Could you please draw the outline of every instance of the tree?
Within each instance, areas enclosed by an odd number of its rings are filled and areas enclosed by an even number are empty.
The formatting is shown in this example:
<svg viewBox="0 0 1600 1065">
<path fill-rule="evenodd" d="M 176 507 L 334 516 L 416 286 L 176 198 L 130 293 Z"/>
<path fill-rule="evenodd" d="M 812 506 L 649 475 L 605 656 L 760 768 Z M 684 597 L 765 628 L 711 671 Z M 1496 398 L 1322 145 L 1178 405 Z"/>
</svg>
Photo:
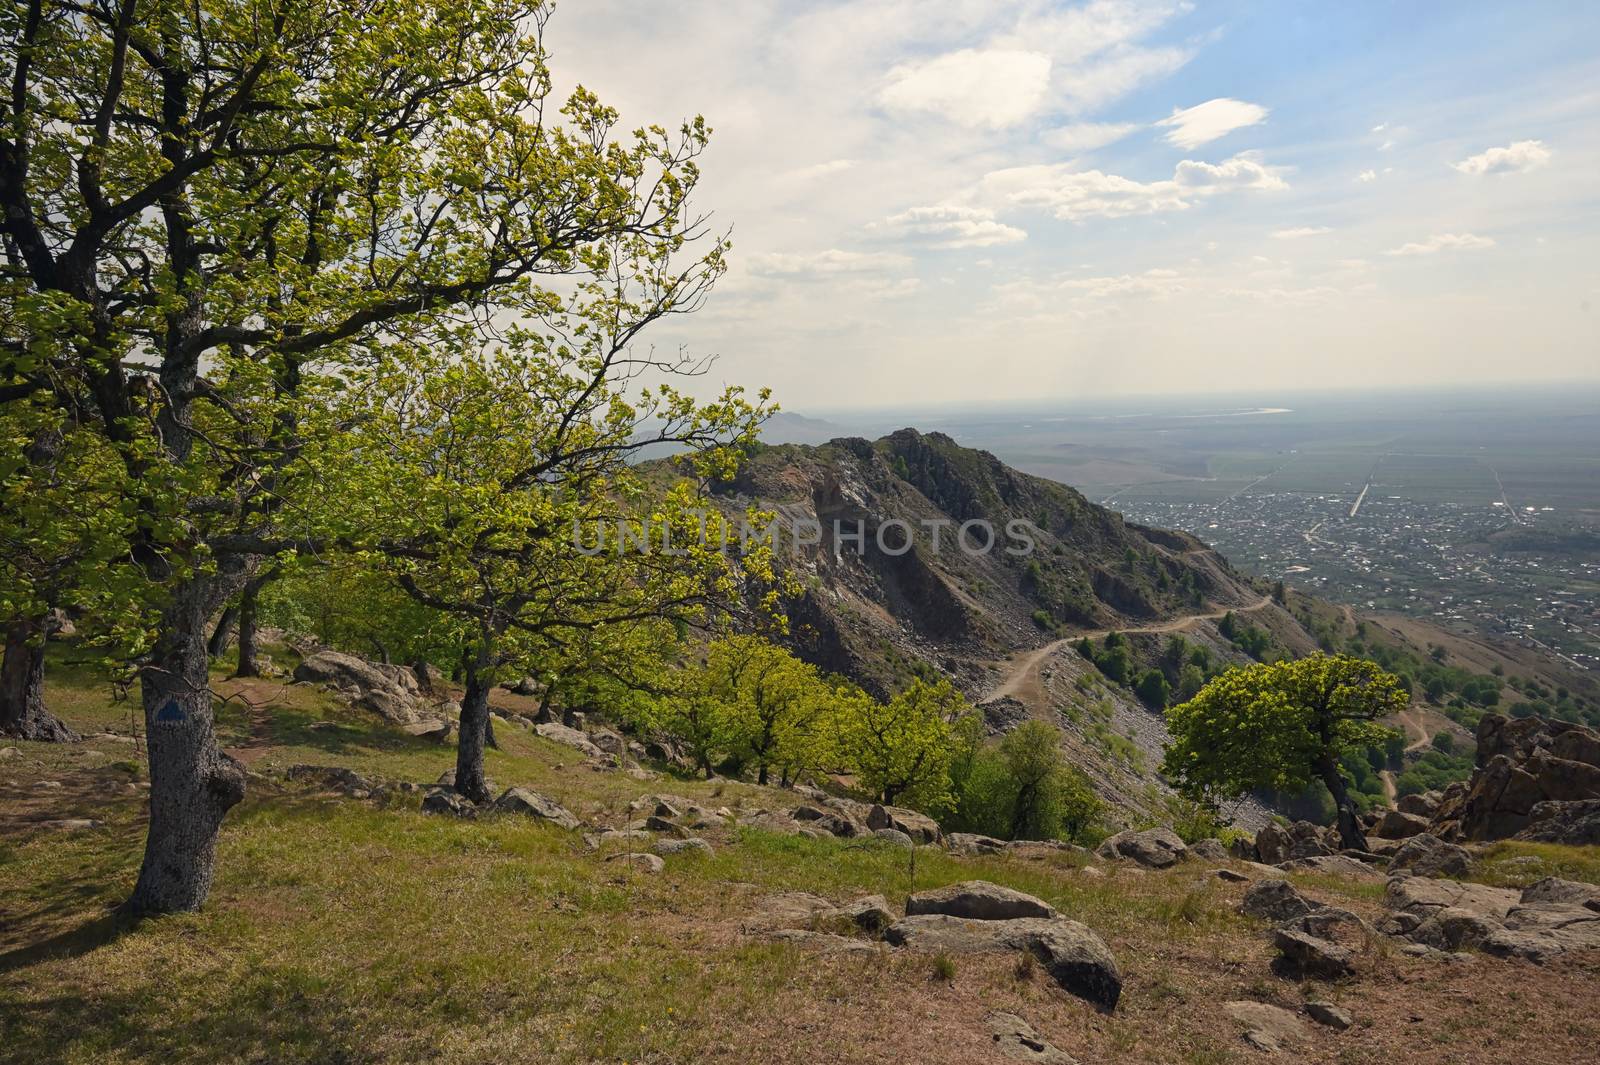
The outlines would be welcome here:
<svg viewBox="0 0 1600 1065">
<path fill-rule="evenodd" d="M 949 800 L 949 767 L 954 753 L 957 721 L 970 712 L 965 699 L 946 679 L 933 683 L 918 679 L 885 703 L 861 692 L 845 699 L 839 709 L 839 750 L 856 774 L 863 788 L 884 804 L 903 803 L 921 808 L 936 808 Z"/>
<path fill-rule="evenodd" d="M 833 693 L 825 686 L 814 667 L 758 635 L 739 635 L 722 638 L 710 646 L 705 666 L 707 689 L 724 704 L 730 744 L 737 758 L 756 767 L 758 784 L 768 784 L 770 766 L 781 766 L 786 784 L 797 769 L 817 764 L 816 755 L 825 720 L 832 707 Z"/>
<path fill-rule="evenodd" d="M 1165 709 L 1172 688 L 1164 675 L 1159 669 L 1148 669 L 1139 678 L 1135 686 L 1135 693 L 1146 706 L 1156 710 Z"/>
<path fill-rule="evenodd" d="M 1101 804 L 1087 780 L 1064 760 L 1058 731 L 1042 721 L 1025 722 L 995 745 L 984 745 L 975 714 L 962 719 L 951 775 L 954 803 L 947 820 L 952 829 L 1012 839 L 1077 839 L 1097 817 Z"/>
<path fill-rule="evenodd" d="M 361 368 L 386 360 L 393 348 L 452 336 L 465 318 L 491 326 L 546 308 L 556 297 L 540 283 L 549 275 L 606 276 L 617 240 L 673 250 L 696 229 L 685 209 L 708 130 L 696 119 L 675 135 L 655 126 L 617 136 L 617 115 L 580 88 L 556 114 L 541 41 L 547 10 L 538 0 L 468 0 L 446 5 L 302 3 L 28 0 L 5 9 L 0 59 L 9 91 L 0 103 L 0 217 L 5 315 L 0 320 L 0 402 L 48 402 L 75 415 L 113 455 L 132 528 L 121 546 L 142 583 L 115 625 L 138 669 L 151 766 L 150 817 L 144 861 L 128 907 L 135 913 L 198 910 L 212 885 L 215 839 L 226 812 L 244 796 L 245 773 L 215 739 L 205 640 L 212 620 L 272 556 L 308 547 L 299 503 L 316 495 L 315 445 L 341 429 L 327 416 Z"/>
<path fill-rule="evenodd" d="M 1377 722 L 1406 708 L 1407 699 L 1395 678 L 1370 661 L 1350 657 L 1317 655 L 1302 659 L 1233 669 L 1212 680 L 1196 697 L 1166 712 L 1173 742 L 1167 749 L 1162 771 L 1187 795 L 1200 800 L 1214 795 L 1237 796 L 1260 788 L 1297 793 L 1319 778 L 1333 797 L 1341 837 L 1346 848 L 1367 849 L 1339 763 L 1345 754 L 1383 743 L 1393 732 Z"/>
<path fill-rule="evenodd" d="M 465 652 L 455 788 L 476 803 L 489 800 L 483 765 L 490 691 L 500 682 L 525 676 L 554 650 L 570 650 L 611 630 L 661 620 L 705 627 L 740 606 L 745 583 L 771 555 L 730 553 L 732 530 L 707 504 L 706 478 L 729 476 L 767 410 L 731 388 L 715 403 L 699 404 L 663 384 L 631 395 L 623 388 L 638 371 L 679 372 L 680 364 L 632 354 L 630 346 L 644 324 L 693 307 L 721 267 L 717 249 L 685 271 L 664 273 L 655 248 L 645 248 L 616 262 L 612 278 L 586 287 L 586 298 L 550 304 L 540 320 L 512 328 L 486 350 L 476 351 L 477 335 L 462 335 L 460 348 L 432 347 L 392 353 L 383 369 L 365 380 L 350 418 L 360 426 L 342 439 L 350 453 L 332 465 L 345 478 L 334 485 L 336 539 L 356 544 L 416 602 L 448 617 Z M 652 494 L 631 463 L 643 450 L 667 444 L 690 449 L 683 461 L 697 477 Z M 643 278 L 644 298 L 629 290 Z"/>
</svg>

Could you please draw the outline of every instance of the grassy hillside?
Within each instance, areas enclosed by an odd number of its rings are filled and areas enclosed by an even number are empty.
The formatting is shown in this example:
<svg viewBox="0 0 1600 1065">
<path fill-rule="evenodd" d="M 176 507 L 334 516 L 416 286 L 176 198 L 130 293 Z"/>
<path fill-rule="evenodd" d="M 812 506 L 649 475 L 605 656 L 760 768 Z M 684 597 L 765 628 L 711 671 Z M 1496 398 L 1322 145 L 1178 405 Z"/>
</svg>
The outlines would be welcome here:
<svg viewBox="0 0 1600 1065">
<path fill-rule="evenodd" d="M 919 888 L 980 877 L 1036 894 L 1103 935 L 1127 979 L 1117 1012 L 1103 1016 L 1010 957 L 940 959 L 905 953 L 825 954 L 742 930 L 775 894 L 806 890 L 837 901 L 880 892 L 898 906 L 912 885 L 905 851 L 879 841 L 813 840 L 729 825 L 703 833 L 716 853 L 672 855 L 658 877 L 619 868 L 573 833 L 504 817 L 465 823 L 421 814 L 415 793 L 362 801 L 285 783 L 279 771 L 298 762 L 345 766 L 395 781 L 429 782 L 452 763 L 453 749 L 396 733 L 306 687 L 216 679 L 226 746 L 252 767 L 251 797 L 224 824 L 216 887 L 205 913 L 121 927 L 109 910 L 132 884 L 143 834 L 143 758 L 129 736 L 127 708 L 88 672 L 53 662 L 49 698 L 72 726 L 95 737 L 78 746 L 16 745 L 0 774 L 0 1061 L 23 1063 L 236 1062 L 962 1062 L 991 1060 L 985 1018 L 995 1009 L 1017 1013 L 1080 1061 L 1225 1062 L 1249 1053 L 1217 1002 L 1244 997 L 1294 1006 L 1306 995 L 1335 998 L 1358 1019 L 1348 1033 L 1319 1029 L 1305 1060 L 1352 1062 L 1575 1062 L 1600 1038 L 1600 1019 L 1584 1006 L 1600 994 L 1600 971 L 1591 960 L 1570 959 L 1545 967 L 1487 959 L 1467 967 L 1405 957 L 1375 938 L 1362 955 L 1362 977 L 1339 985 L 1298 984 L 1273 976 L 1262 924 L 1235 913 L 1241 887 L 1218 882 L 1194 861 L 1160 873 L 1104 864 L 1075 851 L 1037 850 L 974 860 L 920 848 L 914 871 Z M 488 769 L 499 785 L 526 784 L 557 798 L 590 824 L 620 824 L 629 799 L 663 790 L 736 812 L 792 807 L 794 796 L 751 786 L 670 778 L 642 781 L 580 765 L 571 750 L 507 726 Z M 1496 883 L 1525 883 L 1549 871 L 1596 876 L 1600 852 L 1502 843 L 1482 868 Z M 1372 916 L 1382 882 L 1295 876 L 1309 894 Z M 93 818 L 96 828 L 54 828 L 47 820 Z"/>
</svg>

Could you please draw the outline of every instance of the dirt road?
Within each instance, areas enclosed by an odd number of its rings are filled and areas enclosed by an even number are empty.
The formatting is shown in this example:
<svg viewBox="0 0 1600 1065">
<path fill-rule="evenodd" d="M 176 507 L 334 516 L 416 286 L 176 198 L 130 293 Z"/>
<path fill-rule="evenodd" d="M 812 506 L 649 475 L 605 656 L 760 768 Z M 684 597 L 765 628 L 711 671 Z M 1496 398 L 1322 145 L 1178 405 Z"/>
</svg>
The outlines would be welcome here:
<svg viewBox="0 0 1600 1065">
<path fill-rule="evenodd" d="M 1189 615 L 1152 625 L 1127 627 L 1078 633 L 1053 641 L 1010 664 L 1005 675 L 980 701 L 984 702 L 1015 695 L 1034 676 L 1045 661 L 1064 647 L 1074 644 L 1085 638 L 1102 639 L 1112 631 L 1128 634 L 1143 633 L 1168 633 L 1180 631 L 1199 621 L 1220 619 L 1228 613 L 1249 613 L 1266 607 L 1271 601 L 1271 596 L 1263 596 L 1256 603 L 1242 607 L 1230 607 L 1204 613 Z"/>
</svg>

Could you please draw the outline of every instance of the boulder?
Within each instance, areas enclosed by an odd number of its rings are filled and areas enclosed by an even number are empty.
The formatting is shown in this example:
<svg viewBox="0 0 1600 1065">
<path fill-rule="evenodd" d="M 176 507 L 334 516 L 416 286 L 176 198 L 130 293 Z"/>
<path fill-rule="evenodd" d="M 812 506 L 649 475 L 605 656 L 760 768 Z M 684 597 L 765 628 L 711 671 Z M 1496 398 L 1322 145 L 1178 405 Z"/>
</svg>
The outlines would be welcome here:
<svg viewBox="0 0 1600 1065">
<path fill-rule="evenodd" d="M 1567 904 L 1585 907 L 1592 910 L 1600 911 L 1600 885 L 1575 881 L 1554 877 L 1546 877 L 1522 889 L 1520 901 L 1524 904 Z"/>
<path fill-rule="evenodd" d="M 522 815 L 549 822 L 566 829 L 577 829 L 582 824 L 575 816 L 557 803 L 547 797 L 523 787 L 510 787 L 492 805 L 496 812 Z"/>
<path fill-rule="evenodd" d="M 906 904 L 906 915 L 939 914 L 970 919 L 995 921 L 1022 918 L 1054 918 L 1058 913 L 1052 906 L 1030 895 L 982 880 L 972 880 L 910 895 Z"/>
<path fill-rule="evenodd" d="M 1520 892 L 1451 880 L 1413 876 L 1391 877 L 1386 887 L 1384 902 L 1391 910 L 1409 913 L 1425 918 L 1449 907 L 1461 908 L 1503 920 L 1510 911 L 1520 903 Z"/>
<path fill-rule="evenodd" d="M 831 916 L 848 922 L 861 930 L 874 934 L 882 934 L 896 919 L 886 899 L 881 895 L 873 895 L 861 898 L 838 908 Z"/>
<path fill-rule="evenodd" d="M 534 725 L 534 732 L 544 738 L 575 749 L 587 757 L 601 759 L 606 757 L 605 752 L 593 743 L 586 734 L 579 730 L 557 722 L 545 722 Z"/>
<path fill-rule="evenodd" d="M 609 856 L 606 860 L 609 863 L 617 863 L 631 867 L 648 874 L 658 874 L 662 872 L 665 866 L 664 860 L 656 854 L 637 852 L 623 852 Z"/>
<path fill-rule="evenodd" d="M 478 812 L 477 807 L 469 800 L 452 789 L 439 788 L 429 792 L 424 798 L 420 808 L 425 813 L 449 816 L 466 819 L 476 817 Z"/>
<path fill-rule="evenodd" d="M 1404 839 L 1426 832 L 1429 826 L 1429 821 L 1426 817 L 1407 813 L 1394 809 L 1385 812 L 1374 829 L 1375 834 L 1384 839 Z"/>
<path fill-rule="evenodd" d="M 1212 875 L 1216 878 L 1223 881 L 1233 883 L 1249 883 L 1251 878 L 1244 874 L 1225 867 L 1221 867 L 1212 871 Z"/>
<path fill-rule="evenodd" d="M 1380 880 L 1384 875 L 1367 863 L 1343 854 L 1335 854 L 1291 859 L 1280 864 L 1279 868 L 1288 871 L 1334 875 L 1360 880 Z"/>
<path fill-rule="evenodd" d="M 1309 1033 L 1296 1015 L 1283 1008 L 1264 1003 L 1244 1000 L 1224 1002 L 1221 1007 L 1230 1017 L 1244 1028 L 1244 1039 L 1251 1047 L 1266 1053 L 1277 1053 L 1297 1047 L 1306 1041 Z"/>
<path fill-rule="evenodd" d="M 1285 879 L 1259 881 L 1246 890 L 1239 909 L 1243 914 L 1276 923 L 1282 923 L 1311 913 L 1318 906 L 1300 894 L 1298 890 Z"/>
<path fill-rule="evenodd" d="M 1105 859 L 1128 859 L 1148 868 L 1168 868 L 1187 857 L 1188 849 L 1181 839 L 1169 829 L 1160 827 L 1141 831 L 1128 830 L 1109 837 L 1096 849 L 1096 854 Z"/>
<path fill-rule="evenodd" d="M 1396 808 L 1399 812 L 1430 820 L 1438 810 L 1442 796 L 1437 790 L 1424 793 L 1417 793 L 1400 796 L 1396 802 Z"/>
<path fill-rule="evenodd" d="M 1340 1031 L 1350 1029 L 1354 1020 L 1348 1012 L 1334 1003 L 1322 1001 L 1313 1001 L 1306 1004 L 1306 1012 L 1316 1022 Z"/>
<path fill-rule="evenodd" d="M 1203 860 L 1215 862 L 1228 860 L 1230 856 L 1228 850 L 1219 840 L 1212 838 L 1206 838 L 1198 841 L 1189 847 L 1189 852 L 1194 856 Z"/>
<path fill-rule="evenodd" d="M 710 844 L 701 838 L 691 837 L 686 839 L 657 839 L 652 844 L 652 849 L 656 854 L 667 856 L 683 853 L 697 853 L 709 856 L 713 854 L 713 850 Z"/>
<path fill-rule="evenodd" d="M 873 830 L 873 836 L 877 838 L 901 847 L 911 848 L 915 845 L 912 837 L 897 829 L 887 828 Z"/>
<path fill-rule="evenodd" d="M 996 1049 L 1005 1057 L 1039 1065 L 1077 1065 L 1076 1060 L 1049 1043 L 1026 1021 L 1014 1014 L 1005 1012 L 995 1012 L 987 1020 L 988 1029 Z"/>
<path fill-rule="evenodd" d="M 764 938 L 782 942 L 787 942 L 812 948 L 824 953 L 875 953 L 881 948 L 868 941 L 835 934 L 805 929 L 781 928 L 764 932 Z"/>
<path fill-rule="evenodd" d="M 1256 860 L 1267 865 L 1274 865 L 1287 859 L 1293 842 L 1284 826 L 1272 821 L 1257 833 L 1255 840 Z"/>
<path fill-rule="evenodd" d="M 419 715 L 418 692 L 414 674 L 405 667 L 383 667 L 350 654 L 324 649 L 305 657 L 294 670 L 293 679 L 298 682 L 322 684 L 344 693 L 356 705 L 374 712 L 391 723 L 403 725 L 413 723 Z"/>
<path fill-rule="evenodd" d="M 1006 849 L 1007 842 L 981 834 L 954 832 L 945 834 L 945 842 L 949 849 L 954 852 L 969 855 L 989 854 L 998 853 Z"/>
<path fill-rule="evenodd" d="M 1471 862 L 1469 853 L 1457 845 L 1447 843 L 1428 833 L 1422 833 L 1405 841 L 1390 857 L 1390 872 L 1408 871 L 1417 877 L 1463 877 L 1469 872 Z"/>
<path fill-rule="evenodd" d="M 970 920 L 942 914 L 923 914 L 909 916 L 888 927 L 886 937 L 891 944 L 909 949 L 950 954 L 1020 951 L 1032 954 L 1063 989 L 1106 1010 L 1113 1009 L 1120 995 L 1122 979 L 1114 959 L 1102 940 L 1086 926 L 1064 918 L 1024 918 L 1008 920 Z"/>
<path fill-rule="evenodd" d="M 1517 833 L 1516 838 L 1532 841 L 1556 843 L 1577 846 L 1600 845 L 1600 799 L 1570 802 L 1543 802 L 1535 804 L 1530 812 L 1527 825 Z"/>
<path fill-rule="evenodd" d="M 868 828 L 874 830 L 890 828 L 903 832 L 919 843 L 938 843 L 943 836 L 936 820 L 911 810 L 876 803 L 868 810 L 866 821 Z"/>
<path fill-rule="evenodd" d="M 1352 975 L 1355 970 L 1353 953 L 1343 946 L 1301 931 L 1279 928 L 1273 932 L 1273 944 L 1294 968 L 1305 975 L 1333 979 Z"/>
</svg>

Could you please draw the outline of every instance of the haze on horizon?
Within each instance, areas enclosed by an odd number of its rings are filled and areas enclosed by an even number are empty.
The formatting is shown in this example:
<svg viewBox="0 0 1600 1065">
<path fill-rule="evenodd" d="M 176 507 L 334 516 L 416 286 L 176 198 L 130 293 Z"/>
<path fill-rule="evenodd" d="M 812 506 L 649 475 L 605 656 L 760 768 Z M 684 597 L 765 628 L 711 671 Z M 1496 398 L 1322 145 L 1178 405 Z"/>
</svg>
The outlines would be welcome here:
<svg viewBox="0 0 1600 1065">
<path fill-rule="evenodd" d="M 625 0 L 562 4 L 548 34 L 559 92 L 581 81 L 635 125 L 703 114 L 715 129 L 698 204 L 733 234 L 732 268 L 703 311 L 656 332 L 655 346 L 719 355 L 710 383 L 769 385 L 788 409 L 1031 399 L 1071 395 L 1600 381 L 1600 224 L 1594 178 L 1600 159 L 1600 7 L 1557 3 L 1289 5 L 1269 2 L 879 0 L 641 5 Z"/>
</svg>

